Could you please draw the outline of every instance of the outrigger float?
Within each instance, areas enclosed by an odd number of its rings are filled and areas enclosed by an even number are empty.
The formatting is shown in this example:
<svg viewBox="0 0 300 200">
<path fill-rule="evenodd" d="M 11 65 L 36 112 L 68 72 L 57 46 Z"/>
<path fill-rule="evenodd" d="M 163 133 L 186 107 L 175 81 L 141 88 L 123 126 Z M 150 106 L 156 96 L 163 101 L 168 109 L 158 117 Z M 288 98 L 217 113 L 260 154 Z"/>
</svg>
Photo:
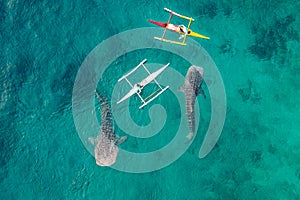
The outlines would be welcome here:
<svg viewBox="0 0 300 200">
<path fill-rule="evenodd" d="M 167 23 L 159 22 L 157 22 L 153 20 L 147 20 L 150 22 L 154 24 L 164 28 L 164 30 L 163 34 L 161 38 L 157 37 L 154 37 L 154 39 L 160 40 L 164 42 L 168 42 L 174 44 L 182 45 L 185 46 L 186 44 L 186 37 L 189 36 L 205 39 L 209 40 L 210 38 L 208 37 L 192 31 L 190 28 L 191 25 L 194 20 L 193 18 L 182 15 L 175 12 L 167 8 L 164 8 L 165 11 L 170 13 L 170 15 Z M 182 42 L 175 41 L 171 40 L 165 39 L 166 32 L 167 30 L 179 33 L 179 34 L 184 35 L 183 40 Z M 187 29 L 185 26 L 181 25 L 175 25 L 170 23 L 173 15 L 185 19 L 189 21 L 188 24 Z M 186 29 L 188 30 L 183 30 Z"/>
<path fill-rule="evenodd" d="M 160 95 L 170 87 L 168 86 L 164 87 L 164 88 L 157 82 L 156 77 L 162 73 L 169 65 L 170 63 L 167 64 L 158 70 L 152 73 L 148 70 L 148 68 L 144 65 L 147 60 L 148 59 L 144 59 L 143 61 L 128 73 L 119 79 L 118 82 L 120 82 L 125 79 L 127 83 L 131 86 L 131 90 L 122 98 L 116 103 L 118 104 L 124 101 L 132 96 L 132 95 L 137 94 L 143 104 L 138 108 L 140 109 L 147 105 L 148 104 Z M 137 70 L 137 69 L 142 66 L 144 68 L 149 75 L 139 83 L 133 85 L 127 78 L 130 75 Z M 159 89 L 155 91 L 151 94 L 148 97 L 144 98 L 140 94 L 143 88 L 152 81 L 154 81 L 159 88 Z"/>
</svg>

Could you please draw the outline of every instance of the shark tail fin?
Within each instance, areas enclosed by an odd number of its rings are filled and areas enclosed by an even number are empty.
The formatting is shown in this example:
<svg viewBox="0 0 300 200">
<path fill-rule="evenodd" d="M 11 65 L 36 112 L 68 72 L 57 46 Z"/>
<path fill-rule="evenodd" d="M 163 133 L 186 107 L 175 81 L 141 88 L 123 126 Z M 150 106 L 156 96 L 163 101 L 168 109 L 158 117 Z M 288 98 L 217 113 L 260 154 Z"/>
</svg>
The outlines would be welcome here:
<svg viewBox="0 0 300 200">
<path fill-rule="evenodd" d="M 178 88 L 178 91 L 184 92 L 185 86 L 185 82 L 183 85 Z"/>
<path fill-rule="evenodd" d="M 125 136 L 121 137 L 117 136 L 117 141 L 114 143 L 117 145 L 119 145 L 124 142 L 127 138 L 127 136 Z"/>
</svg>

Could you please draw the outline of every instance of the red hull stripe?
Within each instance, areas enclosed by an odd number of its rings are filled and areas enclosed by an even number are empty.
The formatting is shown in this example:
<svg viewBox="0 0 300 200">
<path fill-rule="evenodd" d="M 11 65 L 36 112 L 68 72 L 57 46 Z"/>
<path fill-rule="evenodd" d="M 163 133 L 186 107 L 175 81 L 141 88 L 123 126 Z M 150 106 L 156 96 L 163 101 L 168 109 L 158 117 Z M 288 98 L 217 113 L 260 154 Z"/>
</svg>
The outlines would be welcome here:
<svg viewBox="0 0 300 200">
<path fill-rule="evenodd" d="M 165 28 L 167 25 L 167 23 L 157 22 L 152 20 L 148 20 L 149 22 L 162 27 Z"/>
</svg>

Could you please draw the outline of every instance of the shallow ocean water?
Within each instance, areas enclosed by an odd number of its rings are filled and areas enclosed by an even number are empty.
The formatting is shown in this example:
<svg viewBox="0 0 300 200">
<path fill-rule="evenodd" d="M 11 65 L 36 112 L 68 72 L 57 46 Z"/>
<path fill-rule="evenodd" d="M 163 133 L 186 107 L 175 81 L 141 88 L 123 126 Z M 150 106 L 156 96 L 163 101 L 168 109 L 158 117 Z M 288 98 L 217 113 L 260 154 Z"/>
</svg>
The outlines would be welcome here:
<svg viewBox="0 0 300 200">
<path fill-rule="evenodd" d="M 0 197 L 10 199 L 300 199 L 300 135 L 299 119 L 300 87 L 299 76 L 300 72 L 299 33 L 300 28 L 299 1 L 187 1 L 176 2 L 158 1 L 83 1 L 79 2 L 63 1 L 11 1 L 0 2 L 1 53 L 0 58 L 1 62 L 0 89 L 1 98 L 0 107 L 1 114 Z M 206 50 L 214 60 L 223 78 L 227 99 L 227 117 L 222 134 L 216 146 L 208 156 L 203 159 L 198 158 L 199 148 L 210 120 L 210 100 L 198 97 L 201 114 L 201 124 L 196 138 L 187 151 L 175 162 L 163 169 L 149 173 L 141 174 L 124 173 L 113 169 L 98 167 L 93 158 L 82 143 L 75 129 L 72 113 L 72 92 L 76 74 L 85 58 L 95 46 L 111 36 L 126 30 L 144 27 L 154 27 L 147 20 L 167 21 L 168 15 L 163 11 L 163 7 L 194 17 L 193 30 L 211 37 L 209 41 L 196 39 Z M 159 63 L 166 63 L 170 59 L 177 63 L 173 67 L 185 75 L 189 63 L 167 52 L 141 50 L 117 59 L 116 65 L 122 69 L 116 75 L 120 76 L 133 66 L 145 57 Z M 169 135 L 158 134 L 148 142 L 138 141 L 134 138 L 130 138 L 121 147 L 135 152 L 151 150 L 159 148 L 172 138 L 172 130 L 177 131 L 176 120 L 182 113 L 175 113 L 174 122 L 165 125 Z M 140 126 L 149 122 L 147 110 L 140 113 L 136 112 L 132 117 Z M 112 80 L 104 78 L 103 84 L 98 86 L 110 98 Z M 163 102 L 169 99 L 175 104 L 179 102 L 172 100 L 172 93 L 165 93 L 157 102 Z M 115 72 L 108 68 L 106 77 Z M 123 132 L 116 127 L 117 132 Z M 132 107 L 136 106 L 133 100 Z"/>
</svg>

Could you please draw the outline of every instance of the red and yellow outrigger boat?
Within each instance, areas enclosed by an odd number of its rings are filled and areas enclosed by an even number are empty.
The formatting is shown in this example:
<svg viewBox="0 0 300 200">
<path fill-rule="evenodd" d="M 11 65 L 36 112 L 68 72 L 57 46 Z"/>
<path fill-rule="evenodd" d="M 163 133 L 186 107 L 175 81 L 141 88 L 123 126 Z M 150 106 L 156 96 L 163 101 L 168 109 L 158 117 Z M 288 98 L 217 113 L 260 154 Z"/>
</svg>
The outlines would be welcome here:
<svg viewBox="0 0 300 200">
<path fill-rule="evenodd" d="M 157 37 L 154 37 L 154 39 L 160 40 L 164 42 L 169 42 L 175 44 L 183 45 L 185 46 L 186 45 L 185 40 L 186 42 L 186 37 L 189 36 L 205 39 L 209 40 L 210 38 L 208 37 L 192 31 L 190 28 L 191 24 L 194 20 L 193 18 L 184 16 L 184 15 L 179 14 L 167 8 L 164 8 L 165 11 L 170 13 L 170 15 L 168 20 L 169 21 L 165 23 L 161 22 L 157 22 L 152 20 L 147 20 L 150 22 L 154 24 L 164 28 L 164 30 L 163 34 L 161 38 Z M 179 33 L 179 34 L 183 35 L 183 41 L 181 42 L 165 39 L 165 35 L 167 30 Z M 174 15 L 187 20 L 189 21 L 188 26 L 186 27 L 182 25 L 175 25 L 170 23 L 173 15 Z"/>
</svg>

